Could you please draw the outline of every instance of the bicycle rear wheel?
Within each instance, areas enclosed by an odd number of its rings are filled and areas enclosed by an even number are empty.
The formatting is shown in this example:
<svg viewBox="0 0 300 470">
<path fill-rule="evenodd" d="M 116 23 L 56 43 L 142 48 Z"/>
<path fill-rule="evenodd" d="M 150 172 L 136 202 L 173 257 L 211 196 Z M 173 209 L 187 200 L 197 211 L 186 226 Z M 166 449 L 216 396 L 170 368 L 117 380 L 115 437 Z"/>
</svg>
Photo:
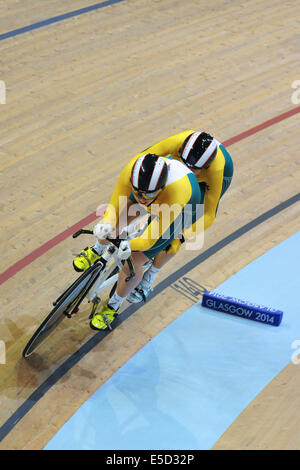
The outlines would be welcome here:
<svg viewBox="0 0 300 470">
<path fill-rule="evenodd" d="M 54 307 L 35 332 L 26 345 L 22 354 L 24 358 L 29 357 L 37 348 L 54 330 L 68 314 L 70 310 L 79 305 L 82 301 L 90 288 L 95 281 L 103 267 L 94 265 L 85 272 L 73 283 L 71 287 L 66 290 L 65 293 L 60 296 Z"/>
</svg>

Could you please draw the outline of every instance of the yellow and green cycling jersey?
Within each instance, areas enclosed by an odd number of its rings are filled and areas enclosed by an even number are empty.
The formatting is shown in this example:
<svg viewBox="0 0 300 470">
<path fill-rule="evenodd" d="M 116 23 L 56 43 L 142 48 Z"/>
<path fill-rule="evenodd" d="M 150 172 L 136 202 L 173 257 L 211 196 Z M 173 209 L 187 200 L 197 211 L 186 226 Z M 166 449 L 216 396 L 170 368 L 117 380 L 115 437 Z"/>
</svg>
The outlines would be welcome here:
<svg viewBox="0 0 300 470">
<path fill-rule="evenodd" d="M 168 161 L 171 169 L 166 187 L 155 201 L 146 210 L 151 211 L 157 205 L 178 205 L 178 209 L 171 216 L 169 226 L 162 222 L 162 217 L 151 222 L 144 234 L 130 242 L 132 251 L 144 251 L 150 257 L 162 250 L 156 249 L 164 245 L 164 249 L 171 244 L 171 252 L 176 253 L 179 248 L 178 235 L 175 222 L 182 217 L 182 212 L 185 205 L 192 203 L 193 222 L 189 229 L 182 230 L 186 238 L 191 238 L 201 230 L 207 229 L 215 219 L 220 199 L 230 185 L 233 173 L 233 165 L 231 157 L 223 145 L 219 144 L 216 156 L 208 169 L 201 169 L 197 177 L 181 162 L 180 151 L 185 139 L 195 131 L 189 130 L 170 137 L 144 150 L 134 157 L 122 171 L 103 219 L 104 223 L 109 222 L 114 226 L 119 215 L 124 208 L 129 198 L 134 201 L 130 183 L 131 170 L 136 160 L 142 155 L 150 153 L 165 157 Z M 168 243 L 165 243 L 167 231 L 171 234 Z M 194 205 L 201 205 L 201 210 Z"/>
<path fill-rule="evenodd" d="M 169 157 L 163 157 L 168 164 L 168 178 L 165 186 L 152 203 L 148 206 L 143 206 L 152 216 L 151 221 L 144 232 L 138 237 L 130 240 L 131 250 L 144 252 L 150 259 L 162 250 L 167 248 L 174 239 L 178 239 L 183 231 L 184 227 L 191 227 L 203 215 L 201 201 L 202 198 L 201 191 L 195 176 L 183 163 Z M 110 223 L 114 226 L 129 200 L 136 202 L 133 195 L 130 181 L 131 171 L 140 154 L 132 159 L 125 167 L 121 173 L 103 218 L 103 223 Z"/>
</svg>

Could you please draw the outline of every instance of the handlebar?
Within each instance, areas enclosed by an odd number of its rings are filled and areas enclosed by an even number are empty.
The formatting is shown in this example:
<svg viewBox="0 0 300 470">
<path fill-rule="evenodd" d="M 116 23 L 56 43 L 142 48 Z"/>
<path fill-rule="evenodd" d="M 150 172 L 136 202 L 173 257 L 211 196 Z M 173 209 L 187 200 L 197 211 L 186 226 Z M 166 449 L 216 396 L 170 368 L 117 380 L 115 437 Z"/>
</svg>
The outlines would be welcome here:
<svg viewBox="0 0 300 470">
<path fill-rule="evenodd" d="M 122 231 L 119 237 L 115 238 L 106 237 L 107 240 L 112 243 L 118 248 L 122 240 L 126 238 L 128 234 L 127 233 L 125 230 L 124 234 Z M 79 236 L 83 234 L 88 234 L 93 235 L 93 231 L 92 230 L 80 229 L 72 235 L 73 238 L 77 238 Z"/>
<path fill-rule="evenodd" d="M 127 282 L 133 278 L 136 274 L 136 273 L 133 262 L 131 257 L 130 257 L 125 261 L 127 261 L 130 271 L 130 276 L 125 279 L 126 281 Z M 80 229 L 72 235 L 73 238 L 77 238 L 79 236 L 83 234 L 88 234 L 93 235 L 93 231 L 92 230 Z M 111 239 L 113 238 L 106 237 L 107 240 L 112 243 L 118 248 L 122 240 L 121 238 Z"/>
<path fill-rule="evenodd" d="M 81 230 L 79 230 L 72 235 L 73 238 L 76 238 L 82 234 L 89 234 L 93 235 L 93 231 L 91 230 L 79 229 Z"/>
</svg>

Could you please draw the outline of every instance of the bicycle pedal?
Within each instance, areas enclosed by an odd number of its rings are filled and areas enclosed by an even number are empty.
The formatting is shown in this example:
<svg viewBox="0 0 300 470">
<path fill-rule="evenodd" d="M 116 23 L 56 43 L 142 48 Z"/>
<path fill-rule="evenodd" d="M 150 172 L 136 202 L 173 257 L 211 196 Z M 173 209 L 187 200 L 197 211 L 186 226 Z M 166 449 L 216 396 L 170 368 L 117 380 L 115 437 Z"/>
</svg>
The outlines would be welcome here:
<svg viewBox="0 0 300 470">
<path fill-rule="evenodd" d="M 102 316 L 106 324 L 110 331 L 111 329 L 112 331 L 112 327 L 106 315 L 104 314 L 102 314 Z"/>
</svg>

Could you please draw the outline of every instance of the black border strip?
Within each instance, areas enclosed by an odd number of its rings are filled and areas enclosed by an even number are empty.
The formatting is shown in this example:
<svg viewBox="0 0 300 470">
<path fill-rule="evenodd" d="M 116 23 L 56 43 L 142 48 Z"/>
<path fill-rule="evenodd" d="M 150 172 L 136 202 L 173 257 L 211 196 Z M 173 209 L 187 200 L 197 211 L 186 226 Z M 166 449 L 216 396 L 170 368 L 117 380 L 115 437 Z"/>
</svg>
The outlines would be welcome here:
<svg viewBox="0 0 300 470">
<path fill-rule="evenodd" d="M 0 442 L 4 439 L 15 426 L 47 392 L 53 386 L 74 366 L 89 352 L 105 338 L 111 331 L 106 330 L 98 332 L 77 351 L 51 374 L 29 397 L 0 428 Z M 193 269 L 200 263 L 206 260 L 228 245 L 259 225 L 288 208 L 300 200 L 300 192 L 290 198 L 264 213 L 227 236 L 183 266 L 176 271 L 157 285 L 151 295 L 150 301 L 173 283 Z M 140 304 L 133 304 L 125 309 L 119 317 L 117 317 L 114 323 L 114 328 L 125 321 L 128 317 L 141 308 Z"/>
</svg>

